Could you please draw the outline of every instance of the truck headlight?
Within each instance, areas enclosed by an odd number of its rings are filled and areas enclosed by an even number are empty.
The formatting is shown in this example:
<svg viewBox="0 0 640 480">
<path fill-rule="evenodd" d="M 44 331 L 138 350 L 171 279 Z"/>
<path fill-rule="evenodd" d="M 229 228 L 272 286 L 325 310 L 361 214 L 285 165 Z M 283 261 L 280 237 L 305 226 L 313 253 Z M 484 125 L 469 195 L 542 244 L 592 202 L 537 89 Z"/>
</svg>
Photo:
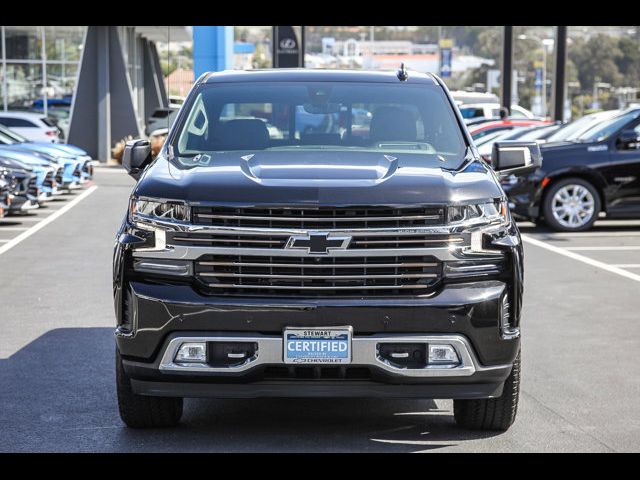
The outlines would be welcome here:
<svg viewBox="0 0 640 480">
<path fill-rule="evenodd" d="M 473 225 L 506 224 L 509 222 L 509 209 L 507 201 L 503 199 L 499 199 L 494 201 L 477 204 L 473 204 L 453 206 L 448 206 L 448 223 L 451 225 L 464 225 L 469 224 Z"/>
<path fill-rule="evenodd" d="M 175 202 L 165 202 L 142 199 L 132 199 L 130 207 L 131 218 L 140 217 L 144 217 L 148 218 L 182 222 L 188 222 L 190 218 L 190 208 L 183 204 Z"/>
</svg>

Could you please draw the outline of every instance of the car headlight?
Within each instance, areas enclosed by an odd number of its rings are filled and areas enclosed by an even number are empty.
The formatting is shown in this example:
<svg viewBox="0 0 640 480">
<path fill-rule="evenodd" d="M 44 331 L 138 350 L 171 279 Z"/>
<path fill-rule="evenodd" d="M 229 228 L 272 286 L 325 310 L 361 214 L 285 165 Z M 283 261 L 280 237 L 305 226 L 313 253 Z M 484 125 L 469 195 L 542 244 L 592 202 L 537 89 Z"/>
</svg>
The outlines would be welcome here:
<svg viewBox="0 0 640 480">
<path fill-rule="evenodd" d="M 189 207 L 183 204 L 175 202 L 166 202 L 138 199 L 131 199 L 130 214 L 133 219 L 141 217 L 173 221 L 188 222 L 190 218 L 190 211 Z"/>
<path fill-rule="evenodd" d="M 505 224 L 509 222 L 509 208 L 506 200 L 500 199 L 489 202 L 476 204 L 453 206 L 448 206 L 448 222 L 450 225 L 465 224 L 476 225 Z"/>
</svg>

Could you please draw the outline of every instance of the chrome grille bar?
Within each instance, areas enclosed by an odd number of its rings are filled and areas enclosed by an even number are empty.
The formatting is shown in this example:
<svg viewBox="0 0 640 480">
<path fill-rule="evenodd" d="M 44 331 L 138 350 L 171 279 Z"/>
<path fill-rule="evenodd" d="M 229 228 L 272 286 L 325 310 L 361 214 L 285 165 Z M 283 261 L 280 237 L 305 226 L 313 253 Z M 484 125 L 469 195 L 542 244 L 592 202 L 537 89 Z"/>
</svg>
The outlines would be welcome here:
<svg viewBox="0 0 640 480">
<path fill-rule="evenodd" d="M 297 275 L 275 274 L 259 274 L 237 273 L 213 272 L 201 272 L 198 274 L 202 276 L 219 277 L 248 278 L 285 279 L 298 280 L 329 280 L 333 281 L 350 280 L 386 279 L 417 278 L 437 278 L 439 275 L 427 273 L 406 274 L 376 275 L 367 274 L 363 275 L 333 275 L 329 276 L 323 275 Z"/>
<path fill-rule="evenodd" d="M 438 263 L 410 262 L 404 263 L 356 263 L 323 265 L 306 264 L 302 267 L 307 268 L 398 268 L 421 267 L 436 267 Z M 206 266 L 242 266 L 263 267 L 286 268 L 301 268 L 301 264 L 275 263 L 262 263 L 240 262 L 223 262 L 201 261 L 200 260 L 199 265 Z"/>
<path fill-rule="evenodd" d="M 279 221 L 290 222 L 294 221 L 311 222 L 347 222 L 380 221 L 417 220 L 436 220 L 442 217 L 439 215 L 420 215 L 404 216 L 350 217 L 318 217 L 296 216 L 286 216 L 282 217 L 276 216 L 258 216 L 236 215 L 220 215 L 199 213 L 197 217 L 212 219 L 229 219 L 236 220 L 240 219 L 247 220 L 272 221 Z"/>
<path fill-rule="evenodd" d="M 362 285 L 354 286 L 303 286 L 259 285 L 229 284 L 214 283 L 210 283 L 206 285 L 211 288 L 246 289 L 255 289 L 268 290 L 272 289 L 281 290 L 319 290 L 323 291 L 342 290 L 373 290 L 418 289 L 425 289 L 430 288 L 430 285 L 422 284 L 405 284 L 396 286 L 380 285 L 370 285 L 366 286 Z"/>
</svg>

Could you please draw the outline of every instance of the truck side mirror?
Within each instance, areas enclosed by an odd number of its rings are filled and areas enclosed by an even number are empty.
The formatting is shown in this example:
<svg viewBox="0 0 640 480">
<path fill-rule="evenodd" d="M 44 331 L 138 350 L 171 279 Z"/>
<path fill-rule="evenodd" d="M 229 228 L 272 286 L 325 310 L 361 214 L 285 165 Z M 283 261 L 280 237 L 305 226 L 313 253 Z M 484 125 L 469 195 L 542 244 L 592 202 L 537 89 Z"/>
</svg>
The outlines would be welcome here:
<svg viewBox="0 0 640 480">
<path fill-rule="evenodd" d="M 495 171 L 501 174 L 511 174 L 520 175 L 532 172 L 542 166 L 542 157 L 539 146 L 537 142 L 508 141 L 494 142 L 491 160 L 492 166 Z"/>
<path fill-rule="evenodd" d="M 122 159 L 122 164 L 129 174 L 136 179 L 138 179 L 142 171 L 151 161 L 151 148 L 149 140 L 131 140 L 126 143 Z"/>
<path fill-rule="evenodd" d="M 636 131 L 632 129 L 621 131 L 616 143 L 618 148 L 626 150 L 640 149 L 640 137 Z"/>
</svg>

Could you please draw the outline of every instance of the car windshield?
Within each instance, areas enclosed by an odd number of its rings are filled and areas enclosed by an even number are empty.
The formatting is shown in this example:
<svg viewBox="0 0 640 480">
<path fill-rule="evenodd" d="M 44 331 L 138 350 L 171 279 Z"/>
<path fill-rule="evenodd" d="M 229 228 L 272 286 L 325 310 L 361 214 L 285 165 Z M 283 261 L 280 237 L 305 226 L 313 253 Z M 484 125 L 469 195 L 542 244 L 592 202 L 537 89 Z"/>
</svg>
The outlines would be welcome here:
<svg viewBox="0 0 640 480">
<path fill-rule="evenodd" d="M 463 118 L 468 119 L 480 117 L 484 117 L 484 113 L 482 109 L 474 107 L 467 107 L 461 106 L 459 109 L 461 114 Z"/>
<path fill-rule="evenodd" d="M 463 162 L 466 145 L 452 108 L 440 86 L 432 85 L 338 82 L 279 82 L 204 84 L 189 99 L 185 114 L 178 124 L 170 142 L 173 156 L 182 166 L 193 166 L 203 155 L 223 152 L 294 151 L 333 151 L 338 152 L 365 151 L 392 154 L 406 153 L 430 156 L 445 168 L 456 168 Z"/>
<path fill-rule="evenodd" d="M 640 115 L 640 110 L 635 110 L 605 121 L 591 128 L 578 137 L 576 140 L 582 142 L 597 142 L 605 140 L 613 134 L 625 126 L 626 124 L 635 119 Z"/>
<path fill-rule="evenodd" d="M 0 131 L 0 145 L 10 145 L 20 143 L 10 136 L 5 133 L 1 130 Z"/>
<path fill-rule="evenodd" d="M 555 142 L 573 140 L 599 121 L 609 118 L 605 112 L 601 112 L 596 114 L 587 115 L 572 122 L 564 125 L 555 133 L 548 137 L 547 142 Z M 610 115 L 615 115 L 615 112 Z"/>
<path fill-rule="evenodd" d="M 11 143 L 23 143 L 28 141 L 26 138 L 22 136 L 11 130 L 3 125 L 0 124 L 0 134 L 4 137 L 8 137 L 14 141 Z"/>
<path fill-rule="evenodd" d="M 550 135 L 550 132 L 554 132 L 561 127 L 558 125 L 549 125 L 551 126 L 535 127 L 523 133 L 519 138 L 519 140 L 524 141 L 531 141 L 541 139 L 546 135 Z"/>
<path fill-rule="evenodd" d="M 475 145 L 478 147 L 491 141 L 496 138 L 501 136 L 505 134 L 506 132 L 502 130 L 498 131 L 496 131 L 484 136 L 474 140 Z"/>
</svg>

